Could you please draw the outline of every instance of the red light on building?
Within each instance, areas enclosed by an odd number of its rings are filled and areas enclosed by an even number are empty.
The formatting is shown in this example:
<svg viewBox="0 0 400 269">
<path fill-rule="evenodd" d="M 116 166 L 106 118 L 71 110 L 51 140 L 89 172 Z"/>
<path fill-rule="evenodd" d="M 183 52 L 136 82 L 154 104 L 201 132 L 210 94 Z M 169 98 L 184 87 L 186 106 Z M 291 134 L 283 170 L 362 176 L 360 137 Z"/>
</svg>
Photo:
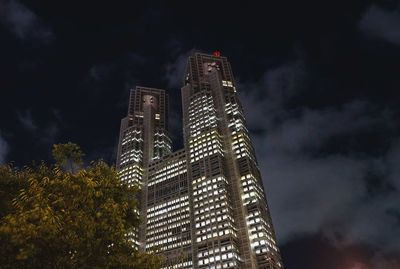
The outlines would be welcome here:
<svg viewBox="0 0 400 269">
<path fill-rule="evenodd" d="M 212 54 L 214 54 L 214 56 L 220 56 L 220 52 L 218 51 L 216 51 Z"/>
</svg>

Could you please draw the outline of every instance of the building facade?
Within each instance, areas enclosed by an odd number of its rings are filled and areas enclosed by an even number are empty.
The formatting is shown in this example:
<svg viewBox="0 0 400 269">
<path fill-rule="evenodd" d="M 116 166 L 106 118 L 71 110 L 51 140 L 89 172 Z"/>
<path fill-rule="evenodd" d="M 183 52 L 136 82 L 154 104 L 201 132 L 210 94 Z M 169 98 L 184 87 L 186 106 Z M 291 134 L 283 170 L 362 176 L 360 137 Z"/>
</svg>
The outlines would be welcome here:
<svg viewBox="0 0 400 269">
<path fill-rule="evenodd" d="M 166 257 L 165 268 L 172 264 L 173 268 L 250 268 L 279 269 L 283 267 L 253 146 L 250 140 L 241 104 L 237 96 L 237 92 L 230 64 L 225 57 L 221 57 L 219 53 L 212 55 L 197 53 L 188 59 L 181 90 L 182 98 L 184 148 L 175 152 L 171 152 L 171 142 L 168 125 L 168 97 L 164 90 L 141 87 L 131 91 L 128 116 L 122 119 L 121 125 L 117 164 L 122 180 L 140 186 L 139 209 L 141 224 L 138 231 L 132 234 L 132 239 L 141 249 L 148 250 L 155 248 L 162 250 Z"/>
</svg>

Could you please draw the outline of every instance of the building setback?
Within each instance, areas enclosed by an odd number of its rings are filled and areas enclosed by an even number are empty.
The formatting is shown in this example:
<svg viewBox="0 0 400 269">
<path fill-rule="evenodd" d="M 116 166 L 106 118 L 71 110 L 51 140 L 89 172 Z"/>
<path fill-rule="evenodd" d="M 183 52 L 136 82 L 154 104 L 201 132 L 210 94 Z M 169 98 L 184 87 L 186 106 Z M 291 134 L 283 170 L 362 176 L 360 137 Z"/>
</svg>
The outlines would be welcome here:
<svg viewBox="0 0 400 269">
<path fill-rule="evenodd" d="M 283 268 L 256 158 L 254 149 L 249 136 L 230 65 L 226 57 L 221 57 L 218 52 L 213 55 L 198 53 L 189 57 L 183 80 L 182 97 L 184 148 L 175 152 L 171 152 L 171 142 L 168 125 L 168 96 L 164 90 L 142 87 L 131 90 L 128 113 L 127 117 L 122 119 L 117 160 L 117 167 L 123 180 L 131 184 L 140 184 L 139 211 L 141 222 L 140 229 L 132 234 L 132 239 L 141 249 L 148 250 L 155 248 L 161 249 L 166 256 L 165 269 L 170 263 L 176 268 L 250 268 L 279 269 Z"/>
</svg>

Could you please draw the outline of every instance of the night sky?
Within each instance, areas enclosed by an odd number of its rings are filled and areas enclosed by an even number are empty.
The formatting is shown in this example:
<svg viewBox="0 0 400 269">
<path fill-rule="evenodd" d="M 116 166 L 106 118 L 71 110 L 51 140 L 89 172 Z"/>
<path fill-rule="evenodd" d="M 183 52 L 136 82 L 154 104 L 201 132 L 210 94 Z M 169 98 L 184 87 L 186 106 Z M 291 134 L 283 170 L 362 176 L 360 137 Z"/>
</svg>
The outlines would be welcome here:
<svg viewBox="0 0 400 269">
<path fill-rule="evenodd" d="M 218 49 L 231 63 L 260 167 L 284 263 L 287 269 L 400 269 L 400 2 L 387 0 L 305 1 L 263 1 L 263 6 L 249 2 L 189 2 L 174 4 L 170 1 L 109 1 L 105 3 L 86 1 L 34 1 L 0 0 L 0 163 L 14 162 L 18 167 L 28 164 L 33 160 L 50 162 L 52 144 L 71 141 L 79 144 L 86 154 L 86 160 L 102 158 L 110 163 L 115 163 L 120 121 L 127 113 L 129 90 L 137 85 L 166 89 L 170 97 L 171 131 L 175 150 L 182 147 L 182 124 L 180 90 L 186 58 L 196 52 L 211 53 Z"/>
</svg>

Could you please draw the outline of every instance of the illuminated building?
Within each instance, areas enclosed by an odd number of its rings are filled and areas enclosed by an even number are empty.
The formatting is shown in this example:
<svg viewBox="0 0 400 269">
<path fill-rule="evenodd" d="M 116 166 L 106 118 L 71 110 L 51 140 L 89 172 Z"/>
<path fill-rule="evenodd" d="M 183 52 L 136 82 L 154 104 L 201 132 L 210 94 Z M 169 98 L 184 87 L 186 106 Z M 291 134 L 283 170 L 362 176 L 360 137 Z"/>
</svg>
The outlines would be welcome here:
<svg viewBox="0 0 400 269">
<path fill-rule="evenodd" d="M 174 264 L 173 268 L 253 268 L 278 269 L 283 268 L 256 158 L 254 149 L 250 140 L 241 105 L 237 96 L 235 83 L 229 62 L 217 52 L 213 55 L 197 53 L 188 60 L 183 80 L 182 97 L 184 148 L 172 153 L 168 129 L 168 97 L 163 90 L 139 87 L 131 91 L 128 116 L 122 120 L 117 165 L 123 180 L 141 185 L 139 213 L 142 221 L 139 229 L 132 237 L 140 248 L 147 250 L 155 247 L 161 249 L 166 257 L 165 269 L 169 263 Z"/>
</svg>

